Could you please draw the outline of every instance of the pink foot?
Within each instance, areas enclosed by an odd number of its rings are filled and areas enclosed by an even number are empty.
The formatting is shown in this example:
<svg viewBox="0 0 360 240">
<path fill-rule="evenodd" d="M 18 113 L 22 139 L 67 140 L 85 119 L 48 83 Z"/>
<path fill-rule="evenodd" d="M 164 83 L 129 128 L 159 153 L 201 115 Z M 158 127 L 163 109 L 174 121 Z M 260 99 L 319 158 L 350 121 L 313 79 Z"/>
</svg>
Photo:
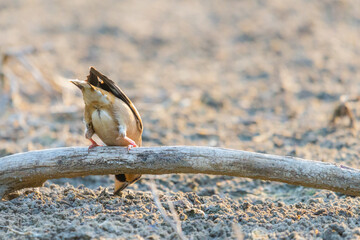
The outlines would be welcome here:
<svg viewBox="0 0 360 240">
<path fill-rule="evenodd" d="M 92 138 L 88 139 L 90 140 L 92 144 L 89 146 L 88 151 L 93 148 L 98 146 L 102 146 L 100 145 L 98 145 Z"/>
<path fill-rule="evenodd" d="M 127 137 L 123 138 L 128 141 L 130 145 L 129 144 L 127 148 L 128 152 L 130 152 L 130 150 L 134 147 L 138 147 L 135 142 L 131 139 Z"/>
<path fill-rule="evenodd" d="M 130 151 L 133 147 L 133 145 L 128 145 L 127 148 L 128 154 Z"/>
</svg>

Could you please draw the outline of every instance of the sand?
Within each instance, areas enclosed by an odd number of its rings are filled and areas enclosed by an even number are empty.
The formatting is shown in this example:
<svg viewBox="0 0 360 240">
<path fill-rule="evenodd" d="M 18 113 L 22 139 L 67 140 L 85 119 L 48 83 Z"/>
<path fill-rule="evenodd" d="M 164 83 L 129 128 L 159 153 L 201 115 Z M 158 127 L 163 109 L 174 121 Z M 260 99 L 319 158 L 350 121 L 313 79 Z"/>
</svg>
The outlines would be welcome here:
<svg viewBox="0 0 360 240">
<path fill-rule="evenodd" d="M 144 123 L 143 146 L 185 145 L 215 146 L 281 155 L 289 155 L 359 168 L 358 130 L 347 129 L 347 120 L 340 121 L 334 129 L 328 125 L 332 113 L 341 95 L 356 96 L 360 91 L 360 50 L 359 1 L 351 1 L 172 1 L 158 0 L 149 2 L 139 1 L 39 1 L 0 1 L 0 47 L 2 51 L 19 50 L 30 45 L 38 50 L 25 56 L 42 74 L 49 85 L 39 84 L 16 58 L 10 58 L 3 66 L 5 74 L 13 73 L 16 77 L 0 81 L 0 156 L 31 150 L 59 147 L 90 145 L 83 135 L 84 129 L 82 119 L 83 103 L 79 90 L 60 77 L 85 79 L 89 66 L 94 66 L 115 81 L 133 101 L 141 115 Z M 155 181 L 161 203 L 171 220 L 175 216 L 170 212 L 173 204 L 184 236 L 190 239 L 347 239 L 360 238 L 360 198 L 348 196 L 328 191 L 265 181 L 222 176 L 180 175 L 145 176 L 137 183 L 126 189 L 121 197 L 112 196 L 113 176 L 94 176 L 72 179 L 59 179 L 46 182 L 43 187 L 23 190 L 13 195 L 13 199 L 0 202 L 0 239 L 175 239 L 179 236 L 156 207 L 150 187 L 151 180 Z M 351 106 L 357 119 L 360 106 L 354 102 Z"/>
</svg>

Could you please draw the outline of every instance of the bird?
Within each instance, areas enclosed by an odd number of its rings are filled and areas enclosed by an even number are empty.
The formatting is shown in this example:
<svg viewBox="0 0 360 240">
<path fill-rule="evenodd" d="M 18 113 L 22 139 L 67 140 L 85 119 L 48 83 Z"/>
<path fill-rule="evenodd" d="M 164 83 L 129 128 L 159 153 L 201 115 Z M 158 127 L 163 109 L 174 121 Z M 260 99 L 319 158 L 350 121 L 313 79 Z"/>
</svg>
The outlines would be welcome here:
<svg viewBox="0 0 360 240">
<path fill-rule="evenodd" d="M 95 134 L 108 146 L 127 146 L 128 152 L 133 147 L 138 147 L 142 145 L 142 140 L 143 124 L 139 112 L 131 101 L 119 87 L 111 80 L 93 67 L 90 67 L 90 72 L 86 80 L 72 80 L 70 81 L 82 91 L 83 98 L 85 105 L 84 115 L 85 129 L 85 137 L 93 143 L 89 146 L 89 150 L 99 145 L 91 137 Z M 119 195 L 126 187 L 140 179 L 141 174 L 117 174 L 115 177 L 114 195 Z"/>
</svg>

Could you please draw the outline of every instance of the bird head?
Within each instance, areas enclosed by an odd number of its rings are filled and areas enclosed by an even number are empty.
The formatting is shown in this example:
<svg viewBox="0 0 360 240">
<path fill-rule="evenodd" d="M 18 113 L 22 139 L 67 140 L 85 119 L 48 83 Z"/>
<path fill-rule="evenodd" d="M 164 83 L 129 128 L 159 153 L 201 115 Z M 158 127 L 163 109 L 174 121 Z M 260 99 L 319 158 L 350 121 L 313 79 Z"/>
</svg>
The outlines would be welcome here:
<svg viewBox="0 0 360 240">
<path fill-rule="evenodd" d="M 89 90 L 93 89 L 91 85 L 87 81 L 77 80 L 79 79 L 74 79 L 69 81 L 74 84 L 76 86 L 83 92 L 87 90 Z"/>
<path fill-rule="evenodd" d="M 100 103 L 104 103 L 104 104 L 108 103 L 106 92 L 92 85 L 87 81 L 80 80 L 74 79 L 69 81 L 74 84 L 76 86 L 82 91 L 83 97 L 85 104 L 90 104 L 94 102 Z"/>
</svg>

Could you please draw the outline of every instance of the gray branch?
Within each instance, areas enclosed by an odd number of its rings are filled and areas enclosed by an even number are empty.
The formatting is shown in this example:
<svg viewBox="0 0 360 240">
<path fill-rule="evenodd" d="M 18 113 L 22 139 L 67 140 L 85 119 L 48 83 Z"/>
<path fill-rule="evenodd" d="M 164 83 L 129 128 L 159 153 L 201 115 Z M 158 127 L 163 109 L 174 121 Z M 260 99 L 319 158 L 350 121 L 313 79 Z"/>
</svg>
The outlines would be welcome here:
<svg viewBox="0 0 360 240">
<path fill-rule="evenodd" d="M 292 157 L 288 157 L 256 153 L 229 149 L 206 147 L 170 146 L 168 147 L 143 147 L 131 149 L 130 154 L 124 147 L 97 147 L 89 151 L 84 147 L 75 147 L 51 149 L 21 153 L 0 158 L 0 198 L 11 192 L 25 188 L 41 186 L 47 179 L 67 178 L 90 175 L 100 175 L 126 173 L 157 174 L 186 173 L 198 173 L 220 175 L 225 175 L 283 182 L 290 184 L 330 190 L 356 196 L 360 196 L 360 170 L 322 162 L 308 160 Z"/>
</svg>

